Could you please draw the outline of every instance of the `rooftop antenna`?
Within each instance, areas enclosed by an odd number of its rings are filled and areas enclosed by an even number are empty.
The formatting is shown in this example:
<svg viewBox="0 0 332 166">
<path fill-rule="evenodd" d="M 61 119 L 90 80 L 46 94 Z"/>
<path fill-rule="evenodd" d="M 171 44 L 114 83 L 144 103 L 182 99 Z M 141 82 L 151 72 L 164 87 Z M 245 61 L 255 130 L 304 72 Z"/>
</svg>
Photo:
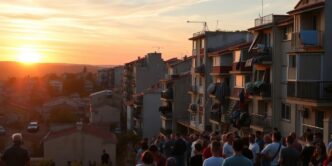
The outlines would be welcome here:
<svg viewBox="0 0 332 166">
<path fill-rule="evenodd" d="M 217 30 L 219 30 L 219 27 L 218 29 L 219 25 L 219 20 L 217 20 L 216 29 Z"/>
<path fill-rule="evenodd" d="M 208 29 L 207 22 L 205 21 L 187 21 L 187 23 L 199 23 L 203 24 L 203 31 L 208 31 Z"/>
<path fill-rule="evenodd" d="M 155 52 L 160 52 L 161 48 L 162 50 L 163 48 L 159 46 L 156 46 L 151 48 L 156 49 Z"/>
<path fill-rule="evenodd" d="M 260 1 L 262 2 L 262 13 L 261 13 L 263 18 L 264 14 L 264 0 Z"/>
</svg>

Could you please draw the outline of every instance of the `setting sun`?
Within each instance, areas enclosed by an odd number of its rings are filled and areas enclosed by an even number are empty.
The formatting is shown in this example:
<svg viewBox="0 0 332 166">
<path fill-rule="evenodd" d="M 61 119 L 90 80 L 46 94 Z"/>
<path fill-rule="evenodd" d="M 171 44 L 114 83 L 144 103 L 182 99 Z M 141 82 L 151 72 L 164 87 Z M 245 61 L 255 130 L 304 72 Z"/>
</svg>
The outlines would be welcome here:
<svg viewBox="0 0 332 166">
<path fill-rule="evenodd" d="M 17 61 L 24 63 L 36 63 L 41 61 L 41 55 L 33 49 L 31 48 L 22 48 L 20 51 L 20 53 L 17 58 Z"/>
</svg>

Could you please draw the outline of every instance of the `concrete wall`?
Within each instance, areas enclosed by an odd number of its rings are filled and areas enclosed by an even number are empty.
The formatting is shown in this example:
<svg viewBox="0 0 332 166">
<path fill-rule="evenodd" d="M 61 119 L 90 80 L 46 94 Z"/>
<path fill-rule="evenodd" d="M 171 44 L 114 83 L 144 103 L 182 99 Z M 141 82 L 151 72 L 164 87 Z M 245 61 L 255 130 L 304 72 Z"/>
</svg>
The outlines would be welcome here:
<svg viewBox="0 0 332 166">
<path fill-rule="evenodd" d="M 156 92 L 154 93 L 145 93 L 144 95 L 143 102 L 142 121 L 142 130 L 143 138 L 151 138 L 154 136 L 160 135 L 159 134 L 159 133 L 161 125 L 161 120 L 160 116 L 159 107 L 161 106 L 161 102 L 160 98 L 161 98 L 160 92 Z"/>
<path fill-rule="evenodd" d="M 120 111 L 118 108 L 112 107 L 105 105 L 103 106 L 97 107 L 96 109 L 91 112 L 91 123 L 104 124 L 110 124 L 115 123 L 119 125 L 120 123 Z"/>
<path fill-rule="evenodd" d="M 320 76 L 321 70 L 321 54 L 301 54 L 303 55 L 299 55 L 297 59 L 298 59 L 298 64 L 297 62 L 298 68 L 297 66 L 298 71 L 297 72 L 298 80 L 320 80 L 321 78 L 321 74 Z"/>
<path fill-rule="evenodd" d="M 118 67 L 114 68 L 114 84 L 115 88 L 117 88 L 121 86 L 122 85 L 122 81 L 124 68 L 122 67 Z"/>
<path fill-rule="evenodd" d="M 325 11 L 324 9 L 325 15 L 325 38 L 324 36 L 325 42 L 324 40 L 325 55 L 323 55 L 323 59 L 322 62 L 323 66 L 322 68 L 323 72 L 322 77 L 324 81 L 332 81 L 332 73 L 331 75 L 332 67 L 331 63 L 332 61 L 332 46 L 331 48 L 332 38 L 332 1 L 330 0 L 326 0 L 325 3 Z"/>
<path fill-rule="evenodd" d="M 191 96 L 187 93 L 189 90 L 189 86 L 191 82 L 191 76 L 189 75 L 185 76 L 184 76 L 179 79 L 174 81 L 173 88 L 173 94 L 174 98 L 173 107 L 173 116 L 172 127 L 173 131 L 177 131 L 176 127 L 177 125 L 177 120 L 184 119 L 189 119 L 187 110 L 190 102 L 191 100 Z"/>
<path fill-rule="evenodd" d="M 88 161 L 96 161 L 99 165 L 101 156 L 103 148 L 109 154 L 114 166 L 116 162 L 116 145 L 105 141 L 101 139 L 87 134 L 82 134 L 81 132 L 77 132 L 72 134 L 48 140 L 44 142 L 44 159 L 52 159 L 55 163 L 55 165 L 63 166 L 67 165 L 67 161 L 78 161 L 78 162 L 82 161 L 84 166 L 88 166 Z"/>
</svg>

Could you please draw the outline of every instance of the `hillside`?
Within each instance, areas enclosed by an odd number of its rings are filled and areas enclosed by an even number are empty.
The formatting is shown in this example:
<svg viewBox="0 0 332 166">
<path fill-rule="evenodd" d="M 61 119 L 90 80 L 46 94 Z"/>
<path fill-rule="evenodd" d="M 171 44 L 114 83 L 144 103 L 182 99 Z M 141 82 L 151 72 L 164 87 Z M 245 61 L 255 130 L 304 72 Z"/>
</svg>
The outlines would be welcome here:
<svg viewBox="0 0 332 166">
<path fill-rule="evenodd" d="M 79 64 L 73 64 L 51 63 L 39 63 L 31 65 L 24 64 L 16 62 L 10 62 L 0 61 L 0 80 L 6 79 L 9 77 L 15 77 L 34 76 L 42 76 L 48 73 L 62 74 L 63 73 L 75 73 L 83 71 L 84 66 L 86 66 L 87 71 L 95 73 L 95 72 L 102 67 L 98 66 Z"/>
</svg>

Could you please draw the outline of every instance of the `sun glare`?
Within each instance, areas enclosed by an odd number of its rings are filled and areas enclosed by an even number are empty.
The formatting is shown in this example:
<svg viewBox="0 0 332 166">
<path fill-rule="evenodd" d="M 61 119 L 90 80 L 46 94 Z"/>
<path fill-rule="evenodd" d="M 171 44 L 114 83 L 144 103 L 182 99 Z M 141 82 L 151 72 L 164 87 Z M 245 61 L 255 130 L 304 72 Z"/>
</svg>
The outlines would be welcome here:
<svg viewBox="0 0 332 166">
<path fill-rule="evenodd" d="M 21 50 L 20 48 L 20 53 L 17 58 L 17 61 L 24 63 L 35 63 L 40 62 L 41 58 L 41 56 L 38 52 L 31 48 L 22 48 Z"/>
</svg>

